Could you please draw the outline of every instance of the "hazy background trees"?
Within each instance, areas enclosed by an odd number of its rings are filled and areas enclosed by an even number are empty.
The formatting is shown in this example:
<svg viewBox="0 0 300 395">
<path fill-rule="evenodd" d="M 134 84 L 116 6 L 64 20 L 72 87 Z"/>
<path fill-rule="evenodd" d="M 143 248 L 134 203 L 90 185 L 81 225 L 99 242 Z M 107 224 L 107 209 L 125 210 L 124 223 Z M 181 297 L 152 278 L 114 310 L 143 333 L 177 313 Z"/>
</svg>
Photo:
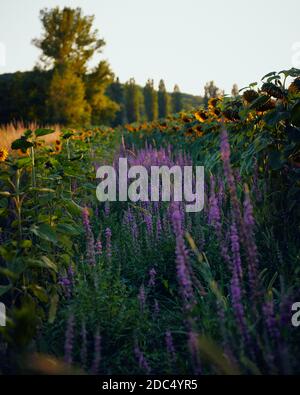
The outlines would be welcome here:
<svg viewBox="0 0 300 395">
<path fill-rule="evenodd" d="M 43 28 L 41 37 L 33 40 L 33 44 L 41 50 L 41 55 L 36 67 L 31 71 L 0 75 L 0 123 L 8 123 L 13 121 L 36 122 L 42 125 L 56 123 L 73 126 L 80 125 L 98 125 L 103 124 L 115 126 L 128 122 L 149 121 L 167 117 L 171 113 L 190 110 L 208 102 L 209 98 L 222 95 L 222 91 L 211 81 L 204 86 L 204 97 L 182 93 L 176 83 L 172 93 L 167 92 L 164 80 L 160 80 L 157 88 L 153 79 L 149 78 L 144 87 L 139 86 L 133 78 L 123 84 L 115 76 L 108 62 L 101 60 L 91 69 L 90 62 L 96 54 L 100 54 L 105 46 L 105 41 L 99 35 L 98 30 L 93 27 L 94 17 L 83 15 L 81 8 L 62 8 L 56 7 L 51 9 L 43 9 L 40 13 L 40 20 Z M 238 94 L 238 87 L 234 86 L 232 92 L 233 97 Z"/>
</svg>

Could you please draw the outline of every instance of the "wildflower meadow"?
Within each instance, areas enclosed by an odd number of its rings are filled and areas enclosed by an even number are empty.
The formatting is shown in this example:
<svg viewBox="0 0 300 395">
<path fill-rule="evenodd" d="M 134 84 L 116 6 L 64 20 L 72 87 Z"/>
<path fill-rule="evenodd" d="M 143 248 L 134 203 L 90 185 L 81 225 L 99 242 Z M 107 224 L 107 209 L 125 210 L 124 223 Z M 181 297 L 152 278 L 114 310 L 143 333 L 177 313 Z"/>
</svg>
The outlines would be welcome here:
<svg viewBox="0 0 300 395">
<path fill-rule="evenodd" d="M 178 84 L 170 94 L 161 79 L 157 92 L 150 78 L 142 89 L 132 78 L 124 84 L 113 74 L 107 61 L 101 61 L 91 70 L 88 63 L 94 53 L 100 52 L 105 43 L 93 29 L 94 16 L 84 16 L 80 8 L 42 9 L 40 16 L 44 35 L 32 42 L 42 53 L 40 63 L 31 71 L 0 75 L 0 375 L 191 375 L 200 376 L 223 375 L 297 375 L 300 371 L 300 68 L 292 67 L 268 73 L 258 82 L 226 94 L 212 83 L 206 84 L 204 97 L 181 93 Z"/>
</svg>

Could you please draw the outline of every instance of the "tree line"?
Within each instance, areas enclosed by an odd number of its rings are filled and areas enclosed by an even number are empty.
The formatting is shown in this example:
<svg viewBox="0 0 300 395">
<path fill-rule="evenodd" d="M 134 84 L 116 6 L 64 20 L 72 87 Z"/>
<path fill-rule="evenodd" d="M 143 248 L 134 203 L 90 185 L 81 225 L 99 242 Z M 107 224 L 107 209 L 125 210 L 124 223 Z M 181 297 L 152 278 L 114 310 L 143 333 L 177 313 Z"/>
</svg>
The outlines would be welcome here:
<svg viewBox="0 0 300 395">
<path fill-rule="evenodd" d="M 157 91 L 153 79 L 148 80 L 143 88 L 132 78 L 123 85 L 114 75 L 107 61 L 100 61 L 92 70 L 88 67 L 90 61 L 95 54 L 102 52 L 105 42 L 98 34 L 98 30 L 93 28 L 94 16 L 85 16 L 80 8 L 73 9 L 66 7 L 62 9 L 57 7 L 52 9 L 44 9 L 39 13 L 43 31 L 41 38 L 33 40 L 33 44 L 41 50 L 41 55 L 38 63 L 32 71 L 0 75 L 0 123 L 8 123 L 12 121 L 30 122 L 35 121 L 41 124 L 49 124 L 58 123 L 64 125 L 96 125 L 105 124 L 113 126 L 120 124 L 142 121 L 152 121 L 159 118 L 165 118 L 170 114 L 197 107 L 221 91 L 211 82 L 205 86 L 205 98 L 182 93 L 176 84 L 172 93 L 168 93 L 164 81 L 160 80 Z"/>
</svg>

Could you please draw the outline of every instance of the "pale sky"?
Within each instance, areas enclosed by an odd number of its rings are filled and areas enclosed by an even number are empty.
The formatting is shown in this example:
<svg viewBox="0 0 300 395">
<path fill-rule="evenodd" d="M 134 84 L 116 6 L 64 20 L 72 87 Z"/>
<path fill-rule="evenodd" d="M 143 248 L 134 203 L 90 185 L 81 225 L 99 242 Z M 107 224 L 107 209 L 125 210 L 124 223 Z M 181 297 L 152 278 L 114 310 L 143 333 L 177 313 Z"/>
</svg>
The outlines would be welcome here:
<svg viewBox="0 0 300 395">
<path fill-rule="evenodd" d="M 114 72 L 124 82 L 133 76 L 138 83 L 143 85 L 148 78 L 154 78 L 157 87 L 160 78 L 164 79 L 168 90 L 172 90 L 175 83 L 179 85 L 181 91 L 194 94 L 203 94 L 203 87 L 207 81 L 214 80 L 218 86 L 229 93 L 234 82 L 241 88 L 249 83 L 259 80 L 264 74 L 294 66 L 295 52 L 300 50 L 300 0 L 126 0 L 0 0 L 0 62 L 0 74 L 20 70 L 30 70 L 36 62 L 40 53 L 31 43 L 32 39 L 41 35 L 41 24 L 39 20 L 39 10 L 45 7 L 64 6 L 81 7 L 86 15 L 95 14 L 95 26 L 107 43 L 101 58 L 109 61 Z M 5 47 L 5 62 L 2 56 Z"/>
</svg>

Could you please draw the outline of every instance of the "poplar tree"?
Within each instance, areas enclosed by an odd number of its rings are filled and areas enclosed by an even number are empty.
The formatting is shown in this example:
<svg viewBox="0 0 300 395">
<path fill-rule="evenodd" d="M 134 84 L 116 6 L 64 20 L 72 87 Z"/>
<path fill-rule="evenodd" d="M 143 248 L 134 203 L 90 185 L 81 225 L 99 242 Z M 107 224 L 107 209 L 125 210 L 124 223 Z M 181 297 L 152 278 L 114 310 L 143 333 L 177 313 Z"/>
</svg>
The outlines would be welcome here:
<svg viewBox="0 0 300 395">
<path fill-rule="evenodd" d="M 161 79 L 159 84 L 158 97 L 158 110 L 159 118 L 166 118 L 168 115 L 170 111 L 170 99 L 168 93 L 167 93 L 164 81 Z"/>
<path fill-rule="evenodd" d="M 131 78 L 125 85 L 125 102 L 127 119 L 129 123 L 138 122 L 140 119 L 140 104 L 141 106 L 140 94 L 139 89 L 136 83 L 134 78 Z"/>
<path fill-rule="evenodd" d="M 183 106 L 182 101 L 182 95 L 180 91 L 179 87 L 177 84 L 174 86 L 174 90 L 172 94 L 172 109 L 174 113 L 180 112 L 181 111 Z"/>
<path fill-rule="evenodd" d="M 154 82 L 152 79 L 148 79 L 148 80 L 143 90 L 144 98 L 145 111 L 146 115 L 148 121 L 152 121 L 158 118 L 158 100 L 157 93 L 154 88 Z"/>
</svg>

